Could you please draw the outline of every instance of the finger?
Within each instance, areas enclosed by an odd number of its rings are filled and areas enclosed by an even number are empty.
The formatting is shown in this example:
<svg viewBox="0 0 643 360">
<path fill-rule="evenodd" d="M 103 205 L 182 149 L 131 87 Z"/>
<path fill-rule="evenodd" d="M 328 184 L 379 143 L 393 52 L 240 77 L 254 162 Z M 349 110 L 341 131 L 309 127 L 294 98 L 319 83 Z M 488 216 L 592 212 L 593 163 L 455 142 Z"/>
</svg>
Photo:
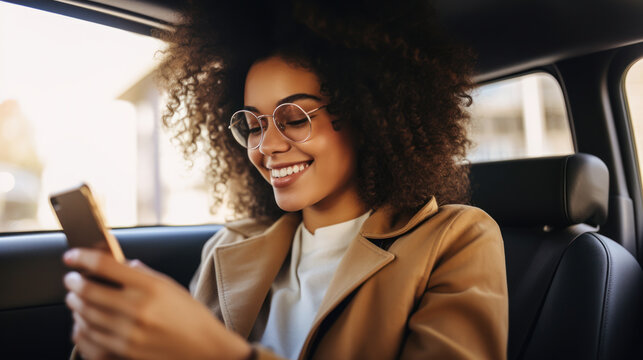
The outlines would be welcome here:
<svg viewBox="0 0 643 360">
<path fill-rule="evenodd" d="M 66 274 L 63 281 L 66 288 L 71 292 L 88 303 L 102 307 L 118 313 L 131 314 L 135 312 L 135 305 L 138 300 L 145 297 L 145 292 L 131 286 L 130 287 L 117 289 L 91 280 L 83 276 L 76 272 L 71 272 Z"/>
<path fill-rule="evenodd" d="M 136 348 L 132 346 L 131 339 L 128 337 L 99 332 L 93 332 L 88 334 L 92 342 L 109 350 L 115 357 L 130 358 L 136 358 L 140 357 L 136 351 Z"/>
<path fill-rule="evenodd" d="M 97 359 L 101 359 L 104 355 L 104 351 L 97 346 L 81 336 L 82 335 L 75 336 L 75 340 L 76 344 L 81 357 L 86 360 Z"/>
<path fill-rule="evenodd" d="M 135 259 L 133 260 L 128 261 L 128 265 L 132 268 L 139 270 L 148 274 L 158 274 L 158 273 L 139 260 Z"/>
<path fill-rule="evenodd" d="M 151 268 L 141 261 L 137 259 L 128 261 L 128 265 L 132 268 L 137 270 L 145 274 L 150 276 L 150 278 L 160 278 L 167 282 L 176 282 L 172 278 L 165 274 L 157 271 Z"/>
<path fill-rule="evenodd" d="M 116 357 L 111 355 L 107 349 L 94 342 L 89 335 L 89 328 L 82 318 L 76 315 L 74 318 L 75 319 L 74 328 L 72 335 L 73 342 L 75 343 L 82 358 L 87 360 L 96 359 L 115 359 Z"/>
<path fill-rule="evenodd" d="M 84 302 L 73 293 L 68 293 L 65 299 L 65 302 L 72 312 L 72 317 L 76 320 L 78 316 L 82 317 L 83 321 L 89 325 L 96 328 L 100 328 L 105 331 L 109 331 L 109 324 L 112 322 L 108 315 L 88 305 Z"/>
<path fill-rule="evenodd" d="M 131 315 L 123 313 L 118 313 L 95 305 L 87 302 L 80 298 L 76 294 L 69 292 L 66 297 L 65 301 L 68 307 L 76 314 L 80 315 L 90 326 L 98 328 L 106 332 L 118 333 L 124 331 L 126 324 L 133 322 Z"/>
<path fill-rule="evenodd" d="M 86 271 L 92 275 L 124 285 L 140 285 L 144 286 L 148 280 L 147 274 L 142 271 L 134 271 L 126 264 L 120 263 L 109 254 L 100 250 L 75 248 L 66 252 L 63 258 L 65 263 L 70 267 Z"/>
<path fill-rule="evenodd" d="M 81 337 L 86 340 L 92 345 L 99 349 L 103 349 L 103 353 L 108 353 L 112 355 L 110 358 L 119 358 L 123 357 L 128 358 L 133 358 L 137 357 L 133 343 L 134 336 L 132 335 L 131 327 L 128 331 L 110 332 L 105 332 L 91 326 L 89 322 L 77 313 L 74 314 L 75 323 L 78 325 L 80 338 Z"/>
<path fill-rule="evenodd" d="M 78 351 L 82 359 L 87 360 L 97 359 L 104 360 L 121 360 L 125 358 L 123 358 L 114 354 L 110 353 L 105 349 L 97 345 L 90 340 L 85 338 L 77 343 Z"/>
</svg>

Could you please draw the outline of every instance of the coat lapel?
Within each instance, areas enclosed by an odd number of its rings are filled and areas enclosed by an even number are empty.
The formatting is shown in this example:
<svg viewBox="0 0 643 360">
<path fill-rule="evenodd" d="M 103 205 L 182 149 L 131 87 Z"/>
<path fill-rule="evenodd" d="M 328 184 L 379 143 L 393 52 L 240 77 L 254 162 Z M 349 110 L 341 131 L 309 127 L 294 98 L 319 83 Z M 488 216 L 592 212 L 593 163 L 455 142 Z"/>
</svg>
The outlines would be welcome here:
<svg viewBox="0 0 643 360">
<path fill-rule="evenodd" d="M 340 263 L 323 299 L 307 338 L 302 349 L 301 356 L 305 353 L 310 343 L 322 322 L 332 311 L 337 306 L 353 291 L 374 274 L 383 268 L 396 257 L 392 254 L 379 248 L 367 239 L 360 235 L 357 235 L 348 248 Z"/>
<path fill-rule="evenodd" d="M 237 243 L 220 246 L 215 251 L 215 259 L 216 279 L 220 305 L 224 321 L 227 328 L 247 338 L 251 331 L 257 316 L 272 284 L 289 252 L 295 231 L 301 220 L 299 214 L 285 214 L 268 229 L 264 233 Z"/>
<path fill-rule="evenodd" d="M 265 299 L 290 250 L 295 231 L 302 219 L 299 213 L 291 213 L 283 216 L 263 233 L 240 242 L 221 246 L 215 249 L 215 264 L 217 288 L 221 310 L 226 327 L 247 338 L 250 333 Z M 402 236 L 437 211 L 437 202 L 433 199 L 413 216 L 398 215 L 388 207 L 384 207 L 374 212 L 365 222 L 359 234 L 353 239 L 341 261 L 323 299 L 310 331 L 303 347 L 300 357 L 305 355 L 323 320 L 352 292 L 371 277 L 394 260 L 395 256 L 372 243 L 369 239 L 387 239 Z"/>
<path fill-rule="evenodd" d="M 382 249 L 368 239 L 389 239 L 401 236 L 408 232 L 438 211 L 437 201 L 433 198 L 413 216 L 406 216 L 397 214 L 389 207 L 384 207 L 374 212 L 364 223 L 358 235 L 354 238 L 342 259 L 326 292 L 301 352 L 299 358 L 306 358 L 311 344 L 316 335 L 319 328 L 325 318 L 351 293 L 371 277 L 395 259 L 395 255 Z"/>
</svg>

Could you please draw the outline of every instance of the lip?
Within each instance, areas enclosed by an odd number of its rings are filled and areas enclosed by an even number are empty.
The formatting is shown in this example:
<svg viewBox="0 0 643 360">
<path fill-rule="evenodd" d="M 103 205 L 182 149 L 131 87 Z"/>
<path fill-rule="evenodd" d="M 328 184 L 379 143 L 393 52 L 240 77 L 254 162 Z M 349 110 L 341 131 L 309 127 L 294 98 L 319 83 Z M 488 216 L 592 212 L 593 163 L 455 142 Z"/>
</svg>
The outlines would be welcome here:
<svg viewBox="0 0 643 360">
<path fill-rule="evenodd" d="M 279 178 L 275 178 L 270 176 L 271 185 L 276 188 L 281 188 L 289 186 L 293 183 L 312 166 L 312 162 L 304 162 L 309 164 L 304 170 Z M 303 162 L 292 162 L 294 163 L 283 164 L 279 164 L 279 167 L 274 166 L 272 169 L 278 169 L 289 166 L 302 163 Z"/>
</svg>

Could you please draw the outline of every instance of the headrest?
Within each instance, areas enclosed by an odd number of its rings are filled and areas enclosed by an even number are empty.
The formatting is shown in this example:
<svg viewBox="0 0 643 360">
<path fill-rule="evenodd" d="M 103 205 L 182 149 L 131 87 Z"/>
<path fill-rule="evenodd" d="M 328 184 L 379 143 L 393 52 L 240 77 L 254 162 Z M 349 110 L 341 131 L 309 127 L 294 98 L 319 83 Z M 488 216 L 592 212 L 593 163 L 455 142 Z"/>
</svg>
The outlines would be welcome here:
<svg viewBox="0 0 643 360">
<path fill-rule="evenodd" d="M 579 153 L 567 156 L 516 160 L 471 164 L 471 174 L 472 204 L 481 208 L 487 212 L 502 226 L 542 226 L 563 227 L 583 223 L 591 225 L 602 225 L 607 218 L 609 183 L 609 173 L 605 164 L 598 158 L 592 155 Z"/>
</svg>

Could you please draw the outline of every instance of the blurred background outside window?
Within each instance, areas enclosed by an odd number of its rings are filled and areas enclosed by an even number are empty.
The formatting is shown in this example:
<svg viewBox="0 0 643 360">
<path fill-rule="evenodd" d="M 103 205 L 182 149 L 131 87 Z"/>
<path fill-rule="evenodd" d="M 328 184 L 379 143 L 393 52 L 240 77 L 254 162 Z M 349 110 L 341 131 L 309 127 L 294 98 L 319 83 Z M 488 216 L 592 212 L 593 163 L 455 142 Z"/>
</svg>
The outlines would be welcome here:
<svg viewBox="0 0 643 360">
<path fill-rule="evenodd" d="M 205 157 L 196 160 L 192 168 L 183 160 L 180 150 L 171 143 L 159 121 L 163 106 L 163 98 L 154 85 L 153 72 L 160 58 L 157 53 L 165 44 L 155 38 L 12 4 L 0 3 L 0 232 L 43 230 L 60 228 L 48 202 L 48 195 L 84 181 L 91 185 L 104 211 L 108 224 L 113 227 L 165 224 L 193 224 L 221 222 L 226 214 L 211 215 L 209 211 L 210 200 L 204 178 Z"/>
<path fill-rule="evenodd" d="M 179 148 L 174 145 L 159 122 L 165 100 L 154 84 L 154 72 L 165 44 L 157 39 L 101 25 L 12 4 L 0 3 L 0 232 L 49 230 L 60 228 L 48 202 L 48 195 L 82 182 L 90 184 L 104 211 L 108 224 L 113 227 L 156 225 L 185 225 L 223 222 L 230 212 L 224 207 L 215 214 L 210 213 L 211 198 L 204 174 L 208 159 L 205 155 L 195 159 L 192 167 L 185 161 Z M 470 133 L 474 144 L 469 157 L 472 162 L 573 153 L 573 146 L 561 90 L 556 80 L 546 73 L 536 73 L 480 86 L 475 92 Z"/>
<path fill-rule="evenodd" d="M 643 93 L 643 58 L 637 61 L 630 67 L 625 76 L 625 93 L 636 147 L 639 164 L 640 178 L 643 179 Z"/>
<path fill-rule="evenodd" d="M 476 162 L 570 154 L 575 152 L 563 94 L 558 82 L 549 73 L 539 72 L 479 86 L 473 93 L 473 104 L 469 110 L 471 115 L 470 137 L 473 143 L 468 156 L 470 162 Z"/>
</svg>

